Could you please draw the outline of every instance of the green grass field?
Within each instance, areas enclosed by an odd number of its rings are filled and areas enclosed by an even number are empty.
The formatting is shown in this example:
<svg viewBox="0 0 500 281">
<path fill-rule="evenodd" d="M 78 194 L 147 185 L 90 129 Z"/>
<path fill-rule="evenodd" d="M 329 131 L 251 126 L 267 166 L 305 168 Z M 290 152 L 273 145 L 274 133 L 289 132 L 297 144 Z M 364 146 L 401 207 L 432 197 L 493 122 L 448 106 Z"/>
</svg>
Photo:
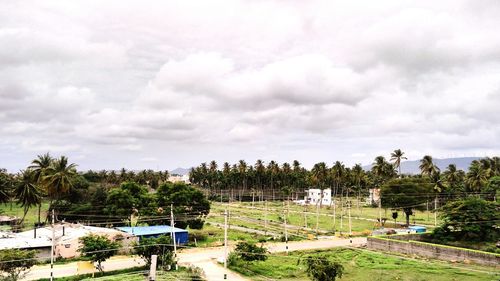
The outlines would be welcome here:
<svg viewBox="0 0 500 281">
<path fill-rule="evenodd" d="M 325 255 L 330 259 L 339 261 L 344 267 L 344 274 L 340 280 L 345 281 L 367 281 L 387 280 L 422 281 L 432 280 L 437 281 L 477 281 L 482 280 L 487 281 L 500 280 L 500 271 L 491 267 L 483 267 L 461 264 L 454 264 L 437 261 L 417 260 L 360 249 L 338 248 L 339 249 L 315 251 L 291 252 L 288 256 L 284 254 L 276 254 L 270 255 L 267 261 L 260 261 L 248 264 L 239 260 L 236 265 L 229 266 L 232 270 L 236 271 L 252 280 L 267 280 L 271 279 L 288 280 L 310 280 L 305 271 L 305 265 L 300 261 L 310 255 L 316 256 Z"/>
<path fill-rule="evenodd" d="M 230 213 L 230 224 L 264 230 L 264 219 L 267 213 L 268 226 L 271 231 L 282 233 L 283 229 L 284 207 L 282 202 L 269 202 L 267 205 L 268 211 L 266 212 L 264 203 L 255 202 L 254 206 L 248 202 L 227 204 L 216 202 L 212 202 L 211 212 L 208 221 L 223 223 L 223 217 L 220 215 L 227 206 Z M 360 205 L 359 210 L 355 202 L 351 210 L 351 222 L 353 235 L 366 235 L 380 226 L 375 220 L 379 217 L 379 209 Z M 287 223 L 292 226 L 309 228 L 309 231 L 299 231 L 302 236 L 313 233 L 316 228 L 316 206 L 299 206 L 290 202 Z M 320 209 L 318 220 L 318 228 L 320 232 L 332 234 L 334 229 L 333 207 L 325 206 Z M 345 234 L 349 232 L 348 209 L 337 207 L 335 218 L 335 224 L 336 234 Z M 434 224 L 434 213 L 425 211 L 416 211 L 415 216 L 411 216 L 411 222 L 428 225 L 431 228 Z M 381 209 L 382 218 L 388 218 L 385 224 L 386 228 L 395 226 L 391 210 Z M 399 212 L 397 222 L 400 223 L 404 221 L 404 216 L 402 212 Z"/>
<path fill-rule="evenodd" d="M 5 204 L 0 204 L 0 215 L 16 216 L 21 219 L 24 213 L 23 207 L 14 203 L 10 204 L 9 202 Z M 28 229 L 33 227 L 34 223 L 38 222 L 38 207 L 34 207 L 29 209 L 23 224 L 24 225 L 23 229 Z M 40 218 L 41 216 L 41 222 L 44 222 L 46 218 L 49 206 L 49 202 L 45 200 L 42 204 Z"/>
</svg>

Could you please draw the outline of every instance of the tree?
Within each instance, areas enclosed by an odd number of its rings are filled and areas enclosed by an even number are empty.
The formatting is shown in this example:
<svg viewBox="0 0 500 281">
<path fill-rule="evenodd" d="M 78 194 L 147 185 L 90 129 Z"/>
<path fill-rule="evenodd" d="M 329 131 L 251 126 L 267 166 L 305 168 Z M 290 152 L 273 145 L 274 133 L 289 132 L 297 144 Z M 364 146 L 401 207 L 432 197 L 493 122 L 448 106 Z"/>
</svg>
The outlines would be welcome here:
<svg viewBox="0 0 500 281">
<path fill-rule="evenodd" d="M 466 183 L 468 187 L 469 191 L 478 192 L 480 192 L 483 187 L 485 187 L 488 181 L 489 169 L 485 169 L 485 167 L 478 161 L 476 160 L 472 161 L 472 162 L 466 175 Z"/>
<path fill-rule="evenodd" d="M 36 264 L 36 251 L 31 251 L 15 249 L 8 249 L 4 250 L 0 250 L 0 271 L 5 272 L 8 276 L 0 275 L 0 279 L 8 281 L 14 281 L 22 279 L 28 272 L 31 267 Z"/>
<path fill-rule="evenodd" d="M 426 196 L 433 190 L 433 184 L 426 179 L 410 178 L 406 178 L 402 179 L 395 179 L 388 182 L 381 187 L 381 203 L 383 207 L 387 208 L 400 209 L 406 214 L 406 224 L 409 225 L 410 219 L 409 219 L 415 209 L 424 209 L 424 206 L 430 197 Z"/>
<path fill-rule="evenodd" d="M 420 164 L 419 167 L 421 171 L 421 174 L 430 177 L 435 173 L 439 171 L 439 168 L 434 164 L 432 156 L 426 155 L 420 160 Z"/>
<path fill-rule="evenodd" d="M 173 263 L 173 252 L 172 241 L 170 237 L 165 235 L 162 235 L 156 238 L 142 238 L 136 246 L 134 252 L 145 260 L 146 260 L 147 265 L 151 265 L 151 255 L 157 255 L 158 264 L 163 265 L 169 265 Z"/>
<path fill-rule="evenodd" d="M 248 263 L 248 262 L 257 261 L 265 261 L 267 258 L 267 251 L 265 248 L 256 246 L 257 245 L 247 242 L 239 242 L 236 247 L 234 251 L 234 254 L 240 259 Z"/>
<path fill-rule="evenodd" d="M 200 228 L 203 226 L 202 219 L 210 212 L 210 203 L 203 193 L 197 189 L 180 182 L 176 183 L 167 183 L 160 185 L 156 193 L 157 201 L 158 206 L 163 207 L 170 206 L 173 202 L 174 208 L 174 214 L 176 214 L 176 223 L 178 227 L 182 228 L 189 226 L 192 228 Z"/>
<path fill-rule="evenodd" d="M 47 168 L 46 172 L 46 176 L 44 176 L 44 182 L 47 189 L 48 195 L 53 199 L 59 200 L 62 194 L 64 194 L 68 192 L 72 185 L 72 179 L 76 174 L 76 164 L 72 163 L 68 163 L 68 157 L 62 156 L 58 159 L 54 160 L 52 164 Z"/>
<path fill-rule="evenodd" d="M 465 179 L 465 174 L 463 170 L 458 170 L 455 164 L 449 164 L 445 171 L 442 174 L 448 191 L 452 193 L 461 190 L 463 187 L 464 177 Z"/>
<path fill-rule="evenodd" d="M 487 201 L 476 197 L 469 197 L 462 200 L 449 202 L 441 208 L 441 216 L 443 219 L 443 224 L 434 230 L 434 237 L 442 239 L 448 239 L 468 241 L 496 241 L 500 236 L 500 231 L 497 226 L 499 219 L 498 215 L 500 211 L 500 207 L 499 203 Z"/>
<path fill-rule="evenodd" d="M 90 235 L 80 238 L 81 247 L 78 249 L 82 256 L 90 258 L 94 264 L 96 261 L 97 265 L 96 268 L 102 272 L 103 270 L 102 266 L 102 262 L 109 258 L 117 253 L 120 246 L 120 243 L 112 241 L 105 236 L 95 235 Z"/>
<path fill-rule="evenodd" d="M 31 164 L 33 164 L 27 168 L 33 170 L 34 174 L 35 181 L 39 188 L 41 188 L 42 192 L 47 190 L 44 179 L 47 173 L 47 169 L 49 168 L 53 161 L 53 159 L 48 152 L 40 156 L 39 154 L 36 159 L 34 159 Z M 41 215 L 41 201 L 38 207 L 38 222 L 40 225 Z"/>
<path fill-rule="evenodd" d="M 10 195 L 13 183 L 13 179 L 12 178 L 6 171 L 7 170 L 0 169 L 0 203 L 6 203 L 10 200 L 11 196 Z"/>
<path fill-rule="evenodd" d="M 394 161 L 394 167 L 398 169 L 398 173 L 401 178 L 401 160 L 405 160 L 408 158 L 404 157 L 404 152 L 401 151 L 401 149 L 397 149 L 392 152 L 391 155 L 391 161 Z"/>
<path fill-rule="evenodd" d="M 305 259 L 306 271 L 308 275 L 312 280 L 319 281 L 335 281 L 337 277 L 341 278 L 344 271 L 344 267 L 338 262 L 329 260 L 327 256 L 322 255 L 320 256 L 309 256 Z"/>
<path fill-rule="evenodd" d="M 35 181 L 34 172 L 29 169 L 20 172 L 19 179 L 15 182 L 14 193 L 18 203 L 24 208 L 24 212 L 20 224 L 22 224 L 28 212 L 29 208 L 41 204 L 42 198 L 42 192 L 36 184 Z"/>
</svg>

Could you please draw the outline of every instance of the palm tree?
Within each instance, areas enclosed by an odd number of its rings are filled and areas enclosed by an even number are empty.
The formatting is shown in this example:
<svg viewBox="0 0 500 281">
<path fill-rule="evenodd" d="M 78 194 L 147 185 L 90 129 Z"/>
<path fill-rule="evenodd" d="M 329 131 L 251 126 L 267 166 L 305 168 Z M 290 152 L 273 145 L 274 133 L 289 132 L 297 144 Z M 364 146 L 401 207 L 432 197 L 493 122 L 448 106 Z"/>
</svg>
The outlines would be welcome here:
<svg viewBox="0 0 500 281">
<path fill-rule="evenodd" d="M 468 186 L 471 191 L 480 192 L 483 187 L 487 185 L 489 170 L 484 168 L 484 166 L 478 161 L 476 160 L 472 161 L 472 162 L 466 175 L 466 182 Z"/>
<path fill-rule="evenodd" d="M 44 184 L 47 189 L 47 193 L 51 199 L 51 204 L 54 199 L 58 200 L 61 196 L 63 194 L 68 192 L 72 185 L 71 181 L 73 177 L 77 175 L 76 168 L 76 164 L 72 163 L 68 164 L 68 157 L 62 156 L 58 159 L 54 160 L 52 164 L 46 171 L 46 176 L 43 177 Z"/>
<path fill-rule="evenodd" d="M 42 200 L 42 190 L 37 186 L 36 181 L 36 173 L 29 169 L 20 172 L 18 179 L 15 184 L 14 193 L 18 203 L 24 208 L 24 213 L 22 218 L 19 224 L 22 224 L 30 208 L 34 206 L 40 205 Z"/>
<path fill-rule="evenodd" d="M 432 175 L 440 171 L 440 169 L 433 163 L 433 159 L 432 156 L 426 155 L 420 161 L 420 163 L 419 167 L 421 171 L 421 174 L 430 177 L 432 177 Z"/>
<path fill-rule="evenodd" d="M 0 169 L 0 203 L 6 203 L 10 201 L 11 195 L 10 197 L 10 192 L 12 188 L 12 182 L 13 182 L 10 176 L 5 169 Z"/>
<path fill-rule="evenodd" d="M 445 171 L 443 173 L 443 178 L 446 183 L 448 188 L 452 192 L 456 191 L 457 189 L 464 180 L 465 175 L 464 171 L 457 169 L 456 165 L 454 164 L 449 164 Z"/>
<path fill-rule="evenodd" d="M 392 152 L 391 155 L 391 161 L 394 161 L 394 166 L 398 169 L 398 173 L 401 178 L 401 160 L 405 160 L 408 158 L 404 157 L 404 152 L 401 151 L 401 149 L 397 149 Z"/>
<path fill-rule="evenodd" d="M 37 158 L 32 161 L 32 165 L 27 168 L 33 170 L 33 176 L 36 184 L 42 191 L 42 196 L 44 189 L 46 192 L 47 188 L 44 184 L 45 184 L 44 178 L 47 174 L 47 170 L 52 164 L 54 159 L 50 155 L 48 152 L 37 156 Z M 41 215 L 41 200 L 38 206 L 38 222 L 40 225 Z"/>
<path fill-rule="evenodd" d="M 328 169 L 325 163 L 321 162 L 314 165 L 311 171 L 312 181 L 315 185 L 316 184 L 321 191 L 320 200 L 320 207 L 322 206 L 323 196 L 323 190 L 325 187 L 327 182 L 328 176 Z"/>
</svg>

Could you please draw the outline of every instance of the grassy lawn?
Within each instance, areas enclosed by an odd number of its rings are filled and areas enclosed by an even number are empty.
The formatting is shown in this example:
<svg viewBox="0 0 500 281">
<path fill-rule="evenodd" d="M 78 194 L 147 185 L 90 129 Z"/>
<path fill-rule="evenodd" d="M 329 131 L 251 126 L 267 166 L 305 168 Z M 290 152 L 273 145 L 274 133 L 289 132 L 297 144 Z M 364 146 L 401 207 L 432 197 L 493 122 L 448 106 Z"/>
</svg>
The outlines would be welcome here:
<svg viewBox="0 0 500 281">
<path fill-rule="evenodd" d="M 264 228 L 264 220 L 266 212 L 264 203 L 255 202 L 253 208 L 251 202 L 244 202 L 242 203 L 234 203 L 227 205 L 230 212 L 230 224 L 263 230 Z M 378 228 L 378 223 L 371 220 L 379 218 L 379 212 L 378 208 L 360 205 L 359 210 L 354 202 L 351 212 L 351 219 L 353 235 L 368 235 L 373 229 Z M 301 206 L 291 203 L 287 223 L 292 226 L 309 228 L 309 231 L 302 231 L 302 235 L 315 232 L 316 226 L 316 206 Z M 271 231 L 283 233 L 283 202 L 268 202 L 268 210 L 267 214 L 268 226 Z M 318 218 L 318 229 L 322 232 L 332 234 L 334 229 L 333 215 L 334 209 L 328 206 L 325 206 L 320 209 L 320 214 Z M 345 234 L 349 232 L 348 210 L 344 207 L 343 216 L 341 207 L 337 207 L 335 224 L 336 234 L 344 233 Z M 423 211 L 416 211 L 414 216 L 411 217 L 411 223 L 434 225 L 434 213 Z M 211 213 L 216 215 L 209 216 L 209 221 L 223 223 L 223 217 L 217 214 L 222 213 L 227 204 L 216 202 L 212 202 Z M 392 219 L 392 211 L 382 209 L 382 217 L 387 218 L 386 227 L 395 227 L 394 222 Z M 399 212 L 397 222 L 403 222 L 404 216 L 402 212 Z"/>
<path fill-rule="evenodd" d="M 89 278 L 81 279 L 88 281 L 92 280 L 103 281 L 120 281 L 124 280 L 131 281 L 144 281 L 147 276 L 144 273 L 144 271 L 125 273 L 96 278 Z M 181 268 L 177 271 L 157 271 L 157 275 L 155 280 L 201 280 L 203 279 L 194 278 L 192 273 L 188 272 L 188 270 L 184 268 Z"/>
<path fill-rule="evenodd" d="M 207 247 L 224 246 L 224 231 L 223 229 L 209 224 L 205 224 L 202 230 L 190 230 L 190 243 L 186 246 L 195 246 L 193 237 L 206 237 L 203 239 L 197 239 L 196 247 Z M 232 229 L 228 229 L 228 239 L 229 243 L 237 243 L 237 241 L 246 241 L 256 243 L 260 240 L 266 240 L 270 238 L 265 236 L 251 233 L 244 232 Z"/>
<path fill-rule="evenodd" d="M 23 207 L 14 203 L 10 204 L 9 202 L 5 204 L 0 204 L 0 214 L 5 215 L 12 216 L 16 216 L 20 218 L 24 215 Z M 34 207 L 29 209 L 23 224 L 24 224 L 23 230 L 25 230 L 33 228 L 35 222 L 38 222 L 38 207 Z M 49 201 L 43 201 L 41 209 L 41 222 L 44 222 L 47 215 L 48 210 L 49 206 Z"/>
<path fill-rule="evenodd" d="M 344 267 L 345 271 L 340 281 L 351 281 L 368 280 L 372 281 L 381 280 L 387 280 L 422 281 L 426 280 L 447 281 L 457 281 L 500 280 L 500 271 L 490 267 L 483 267 L 461 264 L 454 264 L 438 261 L 416 260 L 359 249 L 343 248 L 338 249 L 317 251 L 291 252 L 288 256 L 284 254 L 276 254 L 270 255 L 267 261 L 261 261 L 248 264 L 241 262 L 229 267 L 253 280 L 279 279 L 284 280 L 311 280 L 307 277 L 304 264 L 299 261 L 309 255 L 317 256 L 324 255 L 333 260 L 338 260 Z"/>
</svg>

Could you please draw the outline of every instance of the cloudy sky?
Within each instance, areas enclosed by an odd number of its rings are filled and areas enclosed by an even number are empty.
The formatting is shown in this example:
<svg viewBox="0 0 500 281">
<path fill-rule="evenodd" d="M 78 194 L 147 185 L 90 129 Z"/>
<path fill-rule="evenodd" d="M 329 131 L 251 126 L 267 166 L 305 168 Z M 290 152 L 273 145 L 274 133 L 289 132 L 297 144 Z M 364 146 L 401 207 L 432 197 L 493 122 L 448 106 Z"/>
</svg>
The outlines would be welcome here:
<svg viewBox="0 0 500 281">
<path fill-rule="evenodd" d="M 66 155 L 82 169 L 117 169 L 124 166 L 130 169 L 170 169 L 190 166 L 214 159 L 220 162 L 244 159 L 253 164 L 256 159 L 286 161 L 298 159 L 307 167 L 319 161 L 369 164 L 377 154 L 388 156 L 393 149 L 400 148 L 413 160 L 428 154 L 438 157 L 500 155 L 500 1 L 330 1 L 121 1 L 1 1 L 0 6 L 0 166 L 15 171 L 26 166 L 38 154 L 50 151 L 54 156 Z"/>
</svg>

